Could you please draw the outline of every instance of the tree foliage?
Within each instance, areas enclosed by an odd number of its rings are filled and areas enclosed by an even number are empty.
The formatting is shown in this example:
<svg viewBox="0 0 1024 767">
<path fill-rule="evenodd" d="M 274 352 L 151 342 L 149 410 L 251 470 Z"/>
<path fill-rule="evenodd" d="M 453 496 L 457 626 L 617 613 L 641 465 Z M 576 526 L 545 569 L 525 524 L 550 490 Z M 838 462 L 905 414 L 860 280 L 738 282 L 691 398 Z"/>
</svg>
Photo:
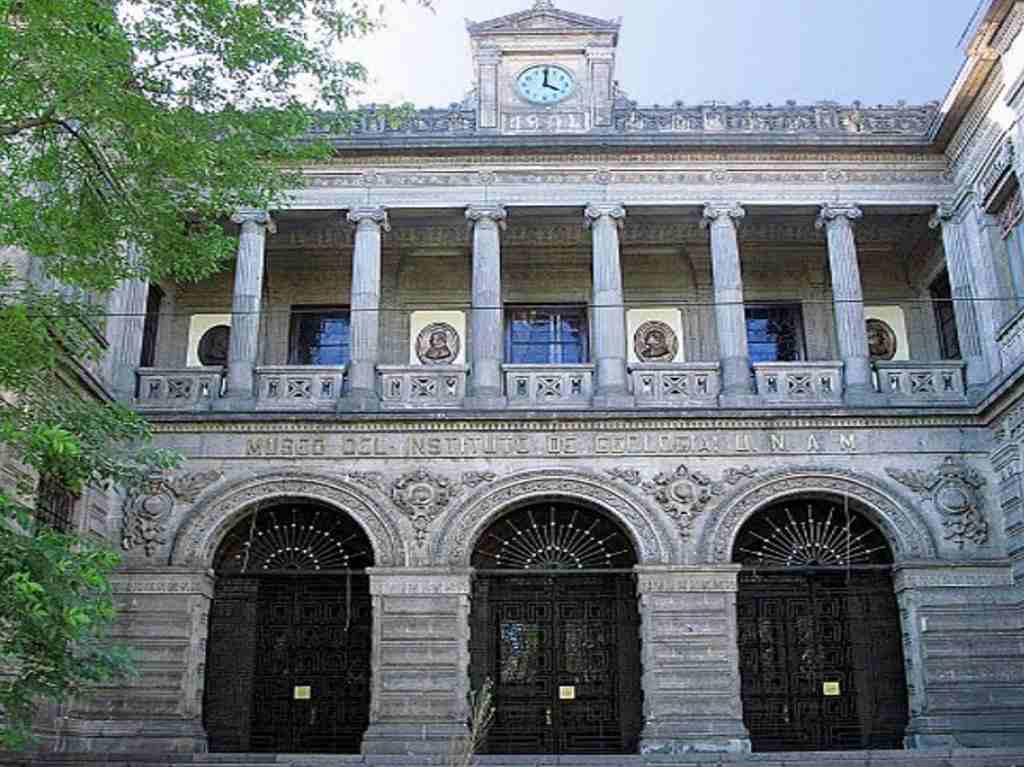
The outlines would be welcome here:
<svg viewBox="0 0 1024 767">
<path fill-rule="evenodd" d="M 176 457 L 152 448 L 147 423 L 127 408 L 114 405 L 78 386 L 78 366 L 95 366 L 103 351 L 94 297 L 127 278 L 197 280 L 221 269 L 235 254 L 236 239 L 222 224 L 239 208 L 273 209 L 301 184 L 303 163 L 327 158 L 329 146 L 309 139 L 313 126 L 344 132 L 350 118 L 349 101 L 366 74 L 361 66 L 336 55 L 343 40 L 371 32 L 381 24 L 383 9 L 363 0 L 0 0 L 0 254 L 28 254 L 40 280 L 17 280 L 11 272 L 0 274 L 0 466 L 14 466 L 20 478 L 0 488 L 0 735 L 0 744 L 23 744 L 38 699 L 61 701 L 128 668 L 125 653 L 106 649 L 101 639 L 114 616 L 107 578 L 120 557 L 100 543 L 41 527 L 33 520 L 35 479 L 76 494 L 90 488 L 130 487 L 152 471 L 173 467 Z M 409 0 L 427 8 L 432 0 Z"/>
</svg>

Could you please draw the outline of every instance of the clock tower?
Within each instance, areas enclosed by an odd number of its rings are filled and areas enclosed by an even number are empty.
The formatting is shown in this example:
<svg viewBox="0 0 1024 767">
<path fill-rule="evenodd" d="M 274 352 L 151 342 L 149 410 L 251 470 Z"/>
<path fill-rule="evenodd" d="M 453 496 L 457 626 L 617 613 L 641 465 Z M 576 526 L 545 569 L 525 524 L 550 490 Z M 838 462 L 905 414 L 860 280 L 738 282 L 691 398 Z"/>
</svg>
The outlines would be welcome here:
<svg viewBox="0 0 1024 767">
<path fill-rule="evenodd" d="M 556 8 L 551 0 L 536 0 L 531 9 L 479 23 L 467 22 L 477 82 L 477 124 L 479 129 L 509 134 L 581 133 L 610 130 L 612 122 L 614 72 L 620 20 L 605 20 L 573 13 Z"/>
</svg>

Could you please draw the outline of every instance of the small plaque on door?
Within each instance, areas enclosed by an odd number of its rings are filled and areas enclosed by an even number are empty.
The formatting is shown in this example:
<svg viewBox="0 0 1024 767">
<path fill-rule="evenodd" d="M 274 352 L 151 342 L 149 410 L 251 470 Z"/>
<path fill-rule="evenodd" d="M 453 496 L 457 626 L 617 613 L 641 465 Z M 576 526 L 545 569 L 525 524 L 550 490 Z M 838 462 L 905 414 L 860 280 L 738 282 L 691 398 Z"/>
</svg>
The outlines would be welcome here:
<svg viewBox="0 0 1024 767">
<path fill-rule="evenodd" d="M 311 686 L 295 686 L 293 692 L 293 698 L 296 700 L 311 700 Z"/>
<path fill-rule="evenodd" d="M 841 691 L 839 682 L 823 682 L 823 695 L 829 697 L 840 696 Z"/>
<path fill-rule="evenodd" d="M 559 686 L 559 700 L 575 700 L 576 694 L 575 686 Z"/>
</svg>

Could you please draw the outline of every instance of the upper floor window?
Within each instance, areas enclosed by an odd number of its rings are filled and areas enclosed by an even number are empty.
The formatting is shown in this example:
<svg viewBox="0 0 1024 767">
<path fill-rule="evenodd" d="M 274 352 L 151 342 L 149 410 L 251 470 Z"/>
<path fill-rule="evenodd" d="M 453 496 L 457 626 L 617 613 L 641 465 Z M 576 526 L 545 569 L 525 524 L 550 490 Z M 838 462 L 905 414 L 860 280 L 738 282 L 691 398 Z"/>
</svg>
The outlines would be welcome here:
<svg viewBox="0 0 1024 767">
<path fill-rule="evenodd" d="M 73 523 L 76 496 L 55 480 L 42 477 L 37 485 L 35 516 L 37 525 L 45 526 L 62 533 L 71 532 Z"/>
<path fill-rule="evenodd" d="M 752 362 L 788 362 L 804 360 L 806 356 L 801 305 L 797 304 L 746 305 L 746 326 L 749 352 Z"/>
<path fill-rule="evenodd" d="M 334 306 L 293 306 L 291 313 L 291 325 L 289 351 L 289 365 L 346 365 L 350 360 L 350 313 L 347 308 Z"/>
<path fill-rule="evenodd" d="M 140 362 L 140 367 L 154 367 L 156 359 L 156 349 L 159 324 L 159 316 L 164 292 L 155 284 L 149 286 L 143 332 L 143 338 Z"/>
<path fill-rule="evenodd" d="M 1014 303 L 1018 306 L 1024 305 L 1024 240 L 1021 221 L 1024 216 L 1024 201 L 1022 201 L 1021 190 L 1017 186 L 997 213 L 1006 245 L 1008 263 L 1007 264 L 1011 282 L 1012 291 L 1015 298 Z"/>
<path fill-rule="evenodd" d="M 939 337 L 941 359 L 959 359 L 961 355 L 950 285 L 947 272 L 943 270 L 941 274 L 934 280 L 930 288 Z"/>
<path fill-rule="evenodd" d="M 587 316 L 585 307 L 550 306 L 546 307 L 518 307 L 509 309 L 506 318 L 507 337 L 506 352 L 507 362 L 514 364 L 561 364 L 584 363 L 589 360 Z"/>
</svg>

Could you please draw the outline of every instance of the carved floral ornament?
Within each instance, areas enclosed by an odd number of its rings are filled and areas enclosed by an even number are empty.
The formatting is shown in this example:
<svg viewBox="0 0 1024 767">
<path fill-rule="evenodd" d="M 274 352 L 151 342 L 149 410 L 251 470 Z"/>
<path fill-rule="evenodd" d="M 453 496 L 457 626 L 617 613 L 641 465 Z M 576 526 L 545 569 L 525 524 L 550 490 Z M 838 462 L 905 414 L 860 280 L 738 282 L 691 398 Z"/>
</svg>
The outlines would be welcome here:
<svg viewBox="0 0 1024 767">
<path fill-rule="evenodd" d="M 605 470 L 608 475 L 627 484 L 640 488 L 656 502 L 661 509 L 672 518 L 683 540 L 689 538 L 694 521 L 730 487 L 755 477 L 758 471 L 748 466 L 727 469 L 720 480 L 713 480 L 710 476 L 698 471 L 692 471 L 682 464 L 672 472 L 663 472 L 655 474 L 652 479 L 646 480 L 638 470 L 619 468 Z"/>
<path fill-rule="evenodd" d="M 466 488 L 474 488 L 486 483 L 493 482 L 496 478 L 495 474 L 488 472 L 470 472 L 463 474 L 460 479 L 450 479 L 423 469 L 418 469 L 402 475 L 392 482 L 390 496 L 396 507 L 412 521 L 417 546 L 422 547 L 427 539 L 429 528 L 433 521 L 449 509 L 454 499 L 461 495 Z"/>
<path fill-rule="evenodd" d="M 954 543 L 962 550 L 967 543 L 978 545 L 987 543 L 989 535 L 989 524 L 983 514 L 984 500 L 980 490 L 986 483 L 985 478 L 977 471 L 965 464 L 955 462 L 952 457 L 947 457 L 940 468 L 931 471 L 886 469 L 889 476 L 918 493 L 923 500 L 932 504 L 942 516 L 944 539 Z"/>
<path fill-rule="evenodd" d="M 189 504 L 194 503 L 203 490 L 221 479 L 222 473 L 216 469 L 204 472 L 189 473 L 171 477 L 160 473 L 152 474 L 137 488 L 128 495 L 125 501 L 122 523 L 121 545 L 124 550 L 129 551 L 141 546 L 147 557 L 152 556 L 159 547 L 167 542 L 165 535 L 168 523 L 173 513 L 176 500 Z"/>
</svg>

